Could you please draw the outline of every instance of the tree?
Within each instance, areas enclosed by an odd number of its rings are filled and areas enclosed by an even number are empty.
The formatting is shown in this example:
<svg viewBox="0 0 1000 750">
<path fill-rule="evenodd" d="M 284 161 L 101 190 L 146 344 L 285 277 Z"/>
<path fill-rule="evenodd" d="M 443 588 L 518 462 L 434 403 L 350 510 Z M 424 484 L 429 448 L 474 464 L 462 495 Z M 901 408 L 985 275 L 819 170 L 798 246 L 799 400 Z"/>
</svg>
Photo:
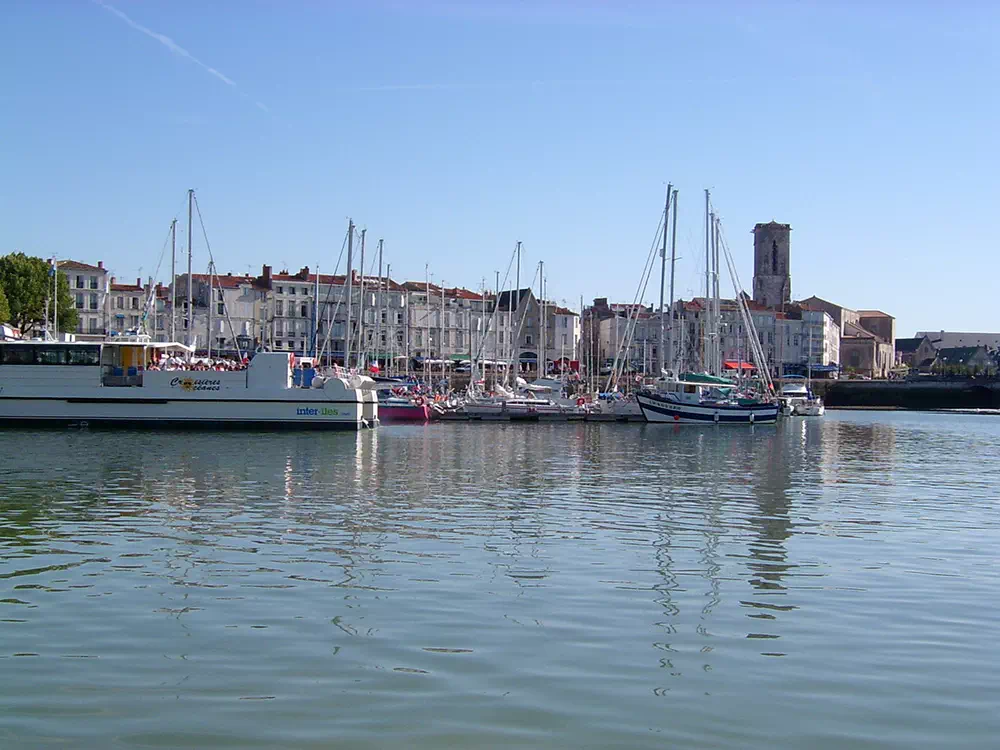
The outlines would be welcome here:
<svg viewBox="0 0 1000 750">
<path fill-rule="evenodd" d="M 21 252 L 0 256 L 0 289 L 5 295 L 9 308 L 8 320 L 26 335 L 41 331 L 46 317 L 46 303 L 52 298 L 52 280 L 49 263 L 41 258 L 28 256 Z M 68 280 L 63 273 L 58 278 L 58 324 L 61 331 L 75 330 L 78 318 L 73 298 L 70 294 Z"/>
<path fill-rule="evenodd" d="M 0 287 L 0 324 L 8 321 L 10 317 L 10 310 L 8 301 L 2 287 Z"/>
</svg>

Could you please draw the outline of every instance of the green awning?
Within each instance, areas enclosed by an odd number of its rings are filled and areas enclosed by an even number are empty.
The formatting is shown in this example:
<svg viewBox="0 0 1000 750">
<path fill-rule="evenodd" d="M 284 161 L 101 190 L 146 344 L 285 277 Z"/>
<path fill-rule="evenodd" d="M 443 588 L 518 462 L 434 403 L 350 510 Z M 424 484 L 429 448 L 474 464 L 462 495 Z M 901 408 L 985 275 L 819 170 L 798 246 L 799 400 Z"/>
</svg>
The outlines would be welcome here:
<svg viewBox="0 0 1000 750">
<path fill-rule="evenodd" d="M 449 355 L 448 359 L 452 361 L 460 362 L 465 361 L 471 361 L 468 355 L 462 354 L 453 354 Z"/>
</svg>

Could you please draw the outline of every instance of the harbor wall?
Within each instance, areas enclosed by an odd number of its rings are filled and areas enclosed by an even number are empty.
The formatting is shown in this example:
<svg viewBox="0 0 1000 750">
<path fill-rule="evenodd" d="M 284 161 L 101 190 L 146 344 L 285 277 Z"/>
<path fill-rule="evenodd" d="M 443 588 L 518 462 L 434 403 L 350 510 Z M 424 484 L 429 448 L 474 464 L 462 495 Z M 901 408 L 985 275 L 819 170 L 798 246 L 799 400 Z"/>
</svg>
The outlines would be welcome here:
<svg viewBox="0 0 1000 750">
<path fill-rule="evenodd" d="M 910 409 L 991 409 L 1000 408 L 1000 381 L 975 379 L 956 379 L 950 380 L 888 381 L 830 381 L 822 382 L 823 389 L 816 387 L 821 384 L 814 381 L 813 388 L 823 399 L 828 407 L 884 408 L 891 407 Z"/>
</svg>

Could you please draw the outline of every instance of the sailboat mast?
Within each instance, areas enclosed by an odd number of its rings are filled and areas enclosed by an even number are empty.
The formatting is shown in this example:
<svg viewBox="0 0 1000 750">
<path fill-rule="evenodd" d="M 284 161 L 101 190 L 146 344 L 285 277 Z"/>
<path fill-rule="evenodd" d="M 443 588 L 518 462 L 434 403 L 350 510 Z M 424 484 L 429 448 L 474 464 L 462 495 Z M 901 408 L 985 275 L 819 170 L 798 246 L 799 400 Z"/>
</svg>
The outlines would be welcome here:
<svg viewBox="0 0 1000 750">
<path fill-rule="evenodd" d="M 545 340 L 544 334 L 545 322 L 544 283 L 543 261 L 539 261 L 539 333 L 538 349 L 539 353 L 536 362 L 536 377 L 542 377 L 545 370 L 544 366 L 545 352 L 544 344 Z"/>
<path fill-rule="evenodd" d="M 663 369 L 666 361 L 664 349 L 665 342 L 664 305 L 664 299 L 666 279 L 666 261 L 668 241 L 668 232 L 669 214 L 672 191 L 672 183 L 668 183 L 664 212 L 663 232 L 661 256 L 661 277 L 659 303 L 659 311 L 660 315 L 658 355 L 657 362 L 659 371 Z"/>
<path fill-rule="evenodd" d="M 388 358 L 386 364 L 387 375 L 394 373 L 395 363 L 394 349 L 395 345 L 397 330 L 394 316 L 391 325 L 389 312 L 390 302 L 388 294 L 388 281 L 391 276 L 391 264 L 386 264 L 385 283 L 385 308 L 386 314 Z"/>
<path fill-rule="evenodd" d="M 713 375 L 721 375 L 720 347 L 719 343 L 721 329 L 718 291 L 718 269 L 717 226 L 718 218 L 713 210 L 712 219 L 712 258 L 713 272 L 712 276 L 713 288 L 712 302 L 713 312 L 713 342 L 712 353 Z"/>
<path fill-rule="evenodd" d="M 429 384 L 431 377 L 428 364 L 430 357 L 431 345 L 430 330 L 431 302 L 429 280 L 429 264 L 425 263 L 425 315 L 426 345 L 424 350 L 423 373 L 423 379 Z"/>
<path fill-rule="evenodd" d="M 375 339 L 374 347 L 375 351 L 375 363 L 379 364 L 380 354 L 385 355 L 380 351 L 381 345 L 381 324 L 383 312 L 383 278 L 382 274 L 383 268 L 383 239 L 380 238 L 378 242 L 378 264 L 379 268 L 378 275 Z"/>
<path fill-rule="evenodd" d="M 669 369 L 672 373 L 675 367 L 674 354 L 674 324 L 675 314 L 674 309 L 676 246 L 678 191 L 674 189 L 672 195 L 673 208 L 672 225 L 670 271 L 670 293 L 669 297 L 670 323 L 668 330 L 668 345 L 667 349 L 669 358 Z"/>
<path fill-rule="evenodd" d="M 715 215 L 714 228 L 714 299 L 715 311 L 714 315 L 715 329 L 715 341 L 714 350 L 716 375 L 722 375 L 723 366 L 722 361 L 721 312 L 720 287 L 720 266 L 721 220 Z"/>
<path fill-rule="evenodd" d="M 194 193 L 193 189 L 188 189 L 188 246 L 187 269 L 187 300 L 186 323 L 186 334 L 185 343 L 190 346 L 192 342 L 191 336 L 193 328 L 192 326 L 193 304 L 192 261 L 192 244 L 193 230 L 192 226 L 193 212 L 193 199 Z M 190 359 L 191 353 L 188 354 Z"/>
<path fill-rule="evenodd" d="M 320 314 L 320 270 L 319 265 L 317 263 L 316 272 L 314 314 L 313 351 L 314 358 L 318 358 L 319 354 L 319 349 L 320 327 L 321 323 Z M 315 366 L 320 365 L 317 361 Z"/>
<path fill-rule="evenodd" d="M 171 223 L 171 279 L 170 286 L 171 294 L 170 317 L 170 342 L 176 342 L 176 315 L 175 311 L 176 303 L 176 225 L 177 221 L 175 217 Z"/>
<path fill-rule="evenodd" d="M 438 347 L 441 351 L 441 380 L 447 381 L 448 376 L 445 372 L 444 353 L 444 279 L 441 279 L 441 325 L 438 329 L 438 338 L 441 342 Z"/>
<path fill-rule="evenodd" d="M 359 311 L 358 326 L 358 361 L 360 369 L 364 369 L 366 358 L 366 350 L 364 334 L 365 283 L 365 257 L 366 229 L 361 229 L 361 236 L 360 279 L 359 285 L 360 289 Z"/>
<path fill-rule="evenodd" d="M 494 383 L 496 382 L 497 368 L 497 364 L 499 360 L 499 354 L 498 343 L 499 337 L 500 317 L 498 311 L 500 292 L 499 283 L 500 285 L 499 275 L 499 271 L 495 271 L 496 279 L 494 290 L 495 299 L 493 312 L 497 319 L 497 327 L 494 331 L 493 361 L 494 373 Z"/>
<path fill-rule="evenodd" d="M 210 259 L 208 269 L 208 278 L 209 284 L 207 304 L 206 333 L 206 343 L 207 357 L 211 360 L 212 352 L 212 314 L 213 296 L 214 292 L 213 287 L 213 263 Z"/>
<path fill-rule="evenodd" d="M 710 215 L 710 192 L 706 188 L 705 193 L 705 294 L 706 318 L 703 322 L 704 331 L 703 344 L 703 365 L 707 371 L 711 373 L 710 350 L 711 322 L 711 269 L 711 253 L 710 246 L 711 242 Z"/>
<path fill-rule="evenodd" d="M 346 293 L 347 299 L 347 310 L 346 327 L 344 339 L 345 343 L 344 364 L 345 368 L 350 368 L 351 348 L 352 332 L 351 334 L 353 291 L 353 239 L 355 226 L 352 219 L 349 219 L 349 227 L 347 245 Z"/>
</svg>

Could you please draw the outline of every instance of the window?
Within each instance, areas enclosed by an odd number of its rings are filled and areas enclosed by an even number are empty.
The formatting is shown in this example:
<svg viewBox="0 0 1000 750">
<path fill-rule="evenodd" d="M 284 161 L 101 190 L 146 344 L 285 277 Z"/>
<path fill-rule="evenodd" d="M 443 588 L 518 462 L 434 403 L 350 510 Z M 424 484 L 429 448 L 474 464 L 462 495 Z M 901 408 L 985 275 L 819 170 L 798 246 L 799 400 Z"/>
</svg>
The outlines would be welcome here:
<svg viewBox="0 0 1000 750">
<path fill-rule="evenodd" d="M 300 309 L 301 315 L 304 319 L 305 318 L 309 316 L 308 309 L 308 305 L 304 303 L 302 303 Z"/>
<path fill-rule="evenodd" d="M 422 333 L 419 331 L 417 331 L 414 338 L 415 346 L 419 347 L 422 346 Z"/>
<path fill-rule="evenodd" d="M 403 323 L 403 313 L 397 311 L 396 316 L 396 325 L 402 325 Z"/>
<path fill-rule="evenodd" d="M 131 309 L 135 310 L 139 309 L 139 301 L 138 297 L 132 297 L 131 300 Z"/>
<path fill-rule="evenodd" d="M 218 337 L 216 340 L 216 345 L 218 349 L 222 349 L 225 348 L 226 339 L 223 337 Z"/>
<path fill-rule="evenodd" d="M 223 302 L 218 302 L 217 305 L 217 314 L 221 316 L 222 315 L 224 315 L 225 311 L 225 306 Z"/>
<path fill-rule="evenodd" d="M 283 301 L 279 300 L 275 302 L 275 316 L 283 316 Z"/>
<path fill-rule="evenodd" d="M 282 286 L 278 286 L 277 289 L 277 294 L 282 295 L 280 294 L 284 294 L 284 289 Z"/>
<path fill-rule="evenodd" d="M 130 327 L 134 328 L 138 327 L 139 321 L 139 315 L 131 315 L 129 318 L 129 323 Z"/>
<path fill-rule="evenodd" d="M 156 330 L 164 330 L 164 320 L 163 316 L 156 316 Z"/>
<path fill-rule="evenodd" d="M 67 356 L 66 362 L 70 365 L 99 366 L 100 362 L 100 349 L 96 346 L 91 347 L 69 347 L 66 352 Z"/>
<path fill-rule="evenodd" d="M 99 333 L 98 323 L 98 319 L 95 317 L 91 317 L 89 320 L 89 333 L 94 334 Z"/>
<path fill-rule="evenodd" d="M 98 280 L 97 276 L 90 276 L 89 280 L 90 284 L 90 289 L 94 290 L 98 289 Z"/>
<path fill-rule="evenodd" d="M 276 339 L 275 344 L 276 349 L 279 349 L 283 347 L 283 343 L 281 340 L 277 340 Z"/>
<path fill-rule="evenodd" d="M 4 346 L 0 345 L 0 361 L 4 364 L 34 364 L 34 351 L 35 347 L 23 345 L 10 345 Z"/>
<path fill-rule="evenodd" d="M 217 290 L 217 300 L 221 302 L 224 301 L 224 294 L 222 289 L 218 289 L 220 290 Z"/>
<path fill-rule="evenodd" d="M 78 333 L 83 333 L 84 331 L 83 322 L 82 318 L 78 317 L 76 329 L 77 334 Z"/>
<path fill-rule="evenodd" d="M 561 341 L 561 345 L 565 348 L 568 344 L 567 337 L 568 339 L 567 334 L 562 334 Z M 654 357 L 656 352 L 654 347 Z"/>
<path fill-rule="evenodd" d="M 80 294 L 75 294 L 75 305 L 77 310 L 81 310 L 84 309 L 84 295 Z"/>
<path fill-rule="evenodd" d="M 116 309 L 124 309 L 124 297 L 120 295 L 116 298 L 116 303 L 115 305 Z"/>
<path fill-rule="evenodd" d="M 528 346 L 532 346 L 533 344 L 533 338 L 531 334 L 525 336 L 525 345 Z"/>
<path fill-rule="evenodd" d="M 288 290 L 288 294 L 294 296 L 296 293 L 296 288 L 294 287 L 289 287 Z"/>
<path fill-rule="evenodd" d="M 85 278 L 81 275 L 76 275 L 76 289 L 85 289 Z"/>
<path fill-rule="evenodd" d="M 66 350 L 62 347 L 53 347 L 39 346 L 35 348 L 36 364 L 43 365 L 53 364 L 54 365 L 61 365 L 65 363 Z"/>
<path fill-rule="evenodd" d="M 455 347 L 459 348 L 463 347 L 463 332 L 459 329 L 455 334 Z"/>
<path fill-rule="evenodd" d="M 562 316 L 561 321 L 561 327 L 564 328 L 568 328 L 568 318 Z"/>
<path fill-rule="evenodd" d="M 450 346 L 450 331 L 444 330 L 441 335 L 441 346 Z"/>
<path fill-rule="evenodd" d="M 95 293 L 91 293 L 89 297 L 89 309 L 93 311 L 98 310 L 98 295 Z"/>
</svg>

